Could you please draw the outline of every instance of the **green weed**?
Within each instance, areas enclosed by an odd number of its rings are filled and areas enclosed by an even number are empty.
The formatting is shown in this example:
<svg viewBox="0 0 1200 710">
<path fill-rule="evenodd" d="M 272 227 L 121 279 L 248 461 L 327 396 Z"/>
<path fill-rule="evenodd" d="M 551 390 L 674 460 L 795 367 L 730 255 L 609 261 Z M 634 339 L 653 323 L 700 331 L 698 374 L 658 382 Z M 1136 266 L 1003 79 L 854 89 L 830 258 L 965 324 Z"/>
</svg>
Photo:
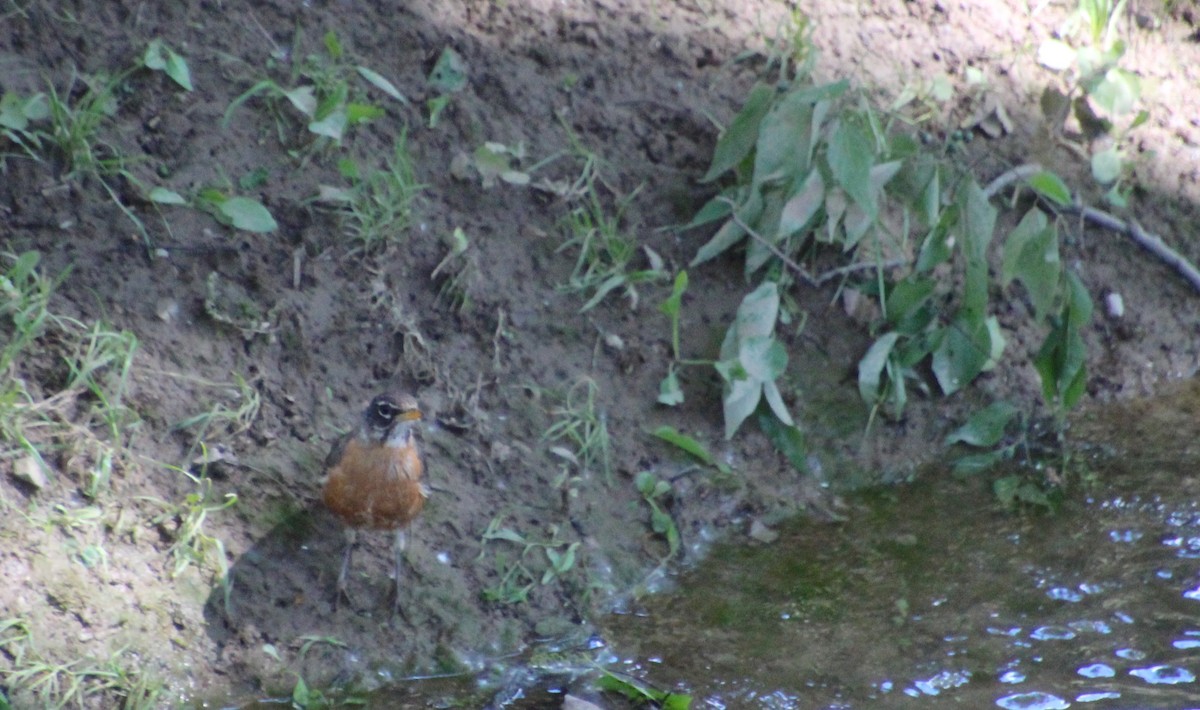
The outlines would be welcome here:
<svg viewBox="0 0 1200 710">
<path fill-rule="evenodd" d="M 288 87 L 270 79 L 261 79 L 235 99 L 226 110 L 221 126 L 227 127 L 237 109 L 256 96 L 265 96 L 273 109 L 281 142 L 285 141 L 283 125 L 287 120 L 283 111 L 279 110 L 278 103 L 284 101 L 301 116 L 315 146 L 340 143 L 351 128 L 378 119 L 386 114 L 385 109 L 368 101 L 362 86 L 356 78 L 400 103 L 406 104 L 407 100 L 389 80 L 368 67 L 350 62 L 340 41 L 332 30 L 323 36 L 324 54 L 309 54 L 293 66 Z M 297 48 L 302 40 L 302 33 L 296 36 Z M 295 50 L 291 56 L 301 56 Z"/>
<path fill-rule="evenodd" d="M 607 417 L 597 410 L 596 399 L 598 387 L 595 381 L 589 378 L 583 378 L 574 384 L 568 391 L 562 404 L 552 408 L 550 413 L 556 421 L 542 435 L 543 441 L 566 441 L 574 447 L 574 456 L 583 472 L 599 471 L 607 484 L 612 484 L 611 444 L 607 427 Z"/>
<path fill-rule="evenodd" d="M 38 652 L 29 623 L 22 618 L 0 619 L 0 647 L 9 659 L 5 667 L 0 667 L 0 673 L 14 698 L 36 699 L 39 707 L 62 708 L 71 705 L 78 707 L 92 707 L 99 703 L 137 710 L 157 707 L 162 684 L 156 679 L 131 669 L 132 664 L 123 662 L 124 651 L 119 651 L 104 660 L 84 659 L 62 662 L 46 659 Z"/>
<path fill-rule="evenodd" d="M 672 487 L 668 481 L 658 479 L 651 471 L 641 471 L 635 477 L 635 486 L 651 510 L 651 528 L 657 534 L 663 536 L 668 546 L 668 553 L 661 559 L 663 563 L 675 557 L 680 547 L 680 536 L 676 525 L 672 516 L 665 510 L 663 500 L 671 495 Z"/>
<path fill-rule="evenodd" d="M 414 202 L 425 186 L 417 181 L 413 162 L 407 146 L 407 134 L 402 132 L 394 144 L 392 156 L 387 159 L 384 168 L 363 172 L 357 163 L 349 159 L 340 159 L 338 166 L 342 176 L 350 182 L 350 188 L 321 187 L 321 200 L 341 206 L 346 231 L 363 249 L 370 251 L 402 242 L 405 238 L 414 218 Z"/>
<path fill-rule="evenodd" d="M 519 548 L 516 558 L 511 560 L 499 552 L 495 558 L 500 580 L 482 592 L 484 600 L 508 604 L 523 603 L 536 585 L 548 585 L 557 579 L 561 579 L 575 567 L 576 553 L 580 544 L 559 539 L 560 529 L 556 526 L 550 526 L 550 540 L 542 541 L 531 539 L 511 528 L 504 526 L 504 516 L 499 516 L 492 519 L 480 538 L 483 547 L 477 560 L 482 560 L 486 552 L 488 543 L 503 542 L 511 543 Z M 544 559 L 531 559 L 530 554 L 541 550 Z"/>
<path fill-rule="evenodd" d="M 447 238 L 448 246 L 447 254 L 438 264 L 430 275 L 431 280 L 441 279 L 437 299 L 446 303 L 457 312 L 466 314 L 472 307 L 472 288 L 478 277 L 478 266 L 473 254 L 468 253 L 470 243 L 464 231 L 460 228 L 455 228 Z"/>
</svg>

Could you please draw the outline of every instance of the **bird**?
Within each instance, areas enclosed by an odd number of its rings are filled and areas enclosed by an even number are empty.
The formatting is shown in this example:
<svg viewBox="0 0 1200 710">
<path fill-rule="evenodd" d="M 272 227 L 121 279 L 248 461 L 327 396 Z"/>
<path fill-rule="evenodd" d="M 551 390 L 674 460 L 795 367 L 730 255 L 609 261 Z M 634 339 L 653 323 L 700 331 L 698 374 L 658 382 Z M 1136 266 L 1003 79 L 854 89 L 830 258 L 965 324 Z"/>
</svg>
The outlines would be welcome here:
<svg viewBox="0 0 1200 710">
<path fill-rule="evenodd" d="M 422 416 L 417 399 L 408 393 L 384 393 L 375 397 L 363 412 L 357 426 L 334 444 L 325 462 L 326 473 L 322 496 L 325 506 L 341 520 L 345 527 L 346 545 L 338 578 L 334 611 L 343 597 L 348 600 L 346 579 L 359 530 L 394 531 L 394 615 L 401 616 L 400 593 L 403 557 L 407 544 L 407 528 L 422 510 L 429 493 L 422 479 L 424 464 L 414 435 Z"/>
</svg>

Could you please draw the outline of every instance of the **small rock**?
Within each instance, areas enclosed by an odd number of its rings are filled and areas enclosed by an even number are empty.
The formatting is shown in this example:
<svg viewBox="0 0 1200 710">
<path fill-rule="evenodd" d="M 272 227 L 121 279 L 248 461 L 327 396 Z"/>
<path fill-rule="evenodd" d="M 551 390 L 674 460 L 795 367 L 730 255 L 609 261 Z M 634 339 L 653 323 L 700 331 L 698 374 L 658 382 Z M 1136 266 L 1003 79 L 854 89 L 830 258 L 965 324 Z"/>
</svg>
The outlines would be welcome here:
<svg viewBox="0 0 1200 710">
<path fill-rule="evenodd" d="M 591 702 L 569 694 L 564 697 L 562 706 L 563 710 L 602 710 L 599 706 Z"/>
<path fill-rule="evenodd" d="M 1123 298 L 1118 292 L 1109 292 L 1104 297 L 1105 310 L 1107 315 L 1110 319 L 1120 319 L 1125 314 L 1125 308 Z"/>
<path fill-rule="evenodd" d="M 760 520 L 755 519 L 752 523 L 749 532 L 749 536 L 756 541 L 766 544 L 770 544 L 776 541 L 779 537 L 779 533 L 771 529 Z"/>
<path fill-rule="evenodd" d="M 13 477 L 31 485 L 38 490 L 44 489 L 48 483 L 47 471 L 44 464 L 38 456 L 27 456 L 16 460 L 13 465 Z"/>
</svg>

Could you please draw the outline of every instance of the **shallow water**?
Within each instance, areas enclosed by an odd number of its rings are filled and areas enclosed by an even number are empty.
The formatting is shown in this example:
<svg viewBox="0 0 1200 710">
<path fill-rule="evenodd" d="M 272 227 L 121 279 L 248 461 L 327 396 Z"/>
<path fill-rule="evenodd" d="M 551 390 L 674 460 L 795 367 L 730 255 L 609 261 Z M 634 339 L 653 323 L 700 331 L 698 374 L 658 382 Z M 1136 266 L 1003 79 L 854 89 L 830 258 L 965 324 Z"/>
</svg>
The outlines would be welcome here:
<svg viewBox="0 0 1200 710">
<path fill-rule="evenodd" d="M 854 497 L 849 519 L 843 524 L 795 524 L 770 545 L 718 547 L 704 564 L 680 577 L 676 592 L 645 600 L 642 612 L 613 618 L 607 633 L 622 661 L 614 667 L 663 688 L 691 693 L 694 707 L 823 708 L 1200 708 L 1200 511 L 1193 463 L 1134 461 L 1129 457 L 1104 464 L 1090 492 L 1074 491 L 1058 514 L 1002 512 L 983 481 L 942 480 Z"/>
</svg>

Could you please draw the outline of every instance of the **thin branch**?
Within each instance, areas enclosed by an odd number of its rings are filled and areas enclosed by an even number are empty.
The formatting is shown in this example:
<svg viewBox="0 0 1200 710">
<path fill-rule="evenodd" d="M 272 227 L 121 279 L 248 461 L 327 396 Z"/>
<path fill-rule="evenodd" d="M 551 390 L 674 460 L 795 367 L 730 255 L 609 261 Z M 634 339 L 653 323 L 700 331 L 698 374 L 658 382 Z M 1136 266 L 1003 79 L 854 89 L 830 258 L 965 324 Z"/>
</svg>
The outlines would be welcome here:
<svg viewBox="0 0 1200 710">
<path fill-rule="evenodd" d="M 1127 222 L 1102 210 L 1084 205 L 1077 200 L 1075 204 L 1065 206 L 1057 204 L 1043 198 L 1041 202 L 1049 209 L 1057 213 L 1078 216 L 1084 221 L 1098 227 L 1127 236 L 1140 246 L 1172 268 L 1191 284 L 1194 290 L 1200 293 L 1200 270 L 1183 256 L 1166 244 L 1159 235 L 1147 231 L 1134 220 Z M 1008 186 L 1042 171 L 1042 166 L 1032 163 L 1012 168 L 990 182 L 984 191 L 989 198 Z"/>
<path fill-rule="evenodd" d="M 810 285 L 816 286 L 818 283 L 805 269 L 743 221 L 737 214 L 737 204 L 728 198 L 720 197 L 719 200 L 729 205 L 731 209 L 731 218 L 740 228 L 765 247 L 806 282 Z"/>
</svg>

